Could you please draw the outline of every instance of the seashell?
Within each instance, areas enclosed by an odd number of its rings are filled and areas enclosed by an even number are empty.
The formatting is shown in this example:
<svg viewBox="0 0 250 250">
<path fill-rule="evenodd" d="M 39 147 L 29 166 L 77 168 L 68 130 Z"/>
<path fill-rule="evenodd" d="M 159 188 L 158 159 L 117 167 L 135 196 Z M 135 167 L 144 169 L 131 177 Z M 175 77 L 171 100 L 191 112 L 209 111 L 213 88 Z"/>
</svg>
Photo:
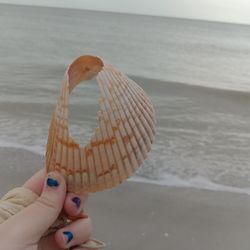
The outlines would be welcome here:
<svg viewBox="0 0 250 250">
<path fill-rule="evenodd" d="M 68 68 L 64 78 L 60 96 L 55 110 L 52 116 L 49 132 L 46 154 L 46 165 L 47 171 L 59 170 L 65 177 L 67 184 L 68 191 L 80 194 L 84 192 L 94 192 L 115 186 L 127 179 L 136 171 L 146 158 L 148 153 L 151 149 L 155 133 L 155 116 L 153 107 L 149 99 L 143 90 L 133 81 L 112 66 L 104 62 L 99 58 L 92 56 L 81 56 L 74 61 Z M 96 77 L 99 86 L 101 95 L 100 102 L 100 109 L 98 113 L 98 127 L 85 147 L 81 147 L 69 134 L 68 115 L 69 96 L 74 87 L 82 81 Z M 0 199 L 0 224 L 32 203 L 37 199 L 37 195 L 28 189 L 21 187 L 12 190 Z M 95 239 L 91 239 L 80 246 L 90 249 L 98 249 L 105 247 L 105 243 Z M 61 216 L 44 235 L 46 235 L 56 230 L 69 222 L 67 219 Z"/>
<path fill-rule="evenodd" d="M 70 65 L 66 71 L 57 105 L 52 117 L 49 131 L 46 155 L 46 167 L 48 172 L 56 170 L 61 172 L 65 177 L 67 184 L 68 191 L 80 194 L 84 192 L 94 192 L 113 187 L 124 181 L 136 171 L 146 158 L 151 149 L 155 133 L 155 115 L 153 107 L 149 99 L 143 89 L 121 72 L 109 64 L 105 63 L 99 58 L 92 56 L 81 56 Z M 68 114 L 69 96 L 74 87 L 84 80 L 90 79 L 96 77 L 100 91 L 100 109 L 97 114 L 98 122 L 98 126 L 95 130 L 89 142 L 83 147 L 69 135 Z"/>
</svg>

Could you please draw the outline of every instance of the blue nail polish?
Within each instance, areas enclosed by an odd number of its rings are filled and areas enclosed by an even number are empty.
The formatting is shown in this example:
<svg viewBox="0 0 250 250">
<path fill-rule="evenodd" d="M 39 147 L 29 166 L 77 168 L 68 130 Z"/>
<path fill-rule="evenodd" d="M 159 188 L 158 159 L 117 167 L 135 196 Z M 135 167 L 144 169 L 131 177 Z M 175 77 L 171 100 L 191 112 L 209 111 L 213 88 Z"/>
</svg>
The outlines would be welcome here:
<svg viewBox="0 0 250 250">
<path fill-rule="evenodd" d="M 68 243 L 73 239 L 73 235 L 70 231 L 66 231 L 62 233 L 66 236 L 67 240 L 67 244 Z"/>
<path fill-rule="evenodd" d="M 81 199 L 78 197 L 74 197 L 73 199 L 72 197 L 72 201 L 76 204 L 77 208 L 79 208 L 81 204 Z"/>
<path fill-rule="evenodd" d="M 47 185 L 51 187 L 58 187 L 59 186 L 59 182 L 58 181 L 54 179 L 49 177 L 47 180 Z"/>
</svg>

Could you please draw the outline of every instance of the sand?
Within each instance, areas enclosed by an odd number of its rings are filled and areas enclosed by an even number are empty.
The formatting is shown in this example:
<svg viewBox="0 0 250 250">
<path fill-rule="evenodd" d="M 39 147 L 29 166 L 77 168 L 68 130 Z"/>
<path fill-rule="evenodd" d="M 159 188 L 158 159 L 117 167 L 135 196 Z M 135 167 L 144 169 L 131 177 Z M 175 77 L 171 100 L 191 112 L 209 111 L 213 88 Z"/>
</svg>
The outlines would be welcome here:
<svg viewBox="0 0 250 250">
<path fill-rule="evenodd" d="M 189 188 L 179 188 L 132 182 L 129 181 L 114 189 L 91 195 L 87 205 L 87 210 L 93 220 L 94 228 L 94 236 L 104 240 L 108 245 L 106 249 L 113 250 L 118 250 L 139 249 L 150 250 L 154 249 L 159 250 L 234 250 L 238 249 L 243 250 L 249 250 L 250 242 L 249 231 L 250 233 L 250 196 L 242 194 L 201 190 Z M 0 148 L 1 163 L 0 168 L 0 189 L 2 194 L 12 187 L 20 185 L 34 172 L 43 165 L 43 158 L 37 155 L 24 150 L 18 149 Z"/>
</svg>

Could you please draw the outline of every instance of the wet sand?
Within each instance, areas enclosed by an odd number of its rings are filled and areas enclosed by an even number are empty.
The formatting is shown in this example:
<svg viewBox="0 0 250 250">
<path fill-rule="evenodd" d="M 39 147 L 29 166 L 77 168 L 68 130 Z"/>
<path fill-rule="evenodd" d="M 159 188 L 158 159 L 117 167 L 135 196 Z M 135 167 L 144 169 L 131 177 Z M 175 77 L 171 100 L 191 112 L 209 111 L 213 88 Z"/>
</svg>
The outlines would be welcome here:
<svg viewBox="0 0 250 250">
<path fill-rule="evenodd" d="M 93 220 L 94 228 L 94 236 L 104 240 L 108 245 L 106 249 L 113 250 L 141 249 L 148 250 L 154 249 L 161 250 L 183 250 L 181 249 L 190 250 L 233 250 L 238 249 L 245 250 L 249 250 L 250 240 L 249 236 L 250 228 L 250 196 L 242 194 L 237 194 L 226 192 L 218 192 L 194 189 L 178 188 L 131 182 L 127 182 L 117 188 L 98 193 L 91 195 L 87 205 L 87 210 Z M 0 148 L 1 163 L 0 170 L 0 189 L 2 194 L 12 187 L 20 185 L 33 173 L 43 165 L 43 157 L 37 155 L 21 149 Z"/>
</svg>

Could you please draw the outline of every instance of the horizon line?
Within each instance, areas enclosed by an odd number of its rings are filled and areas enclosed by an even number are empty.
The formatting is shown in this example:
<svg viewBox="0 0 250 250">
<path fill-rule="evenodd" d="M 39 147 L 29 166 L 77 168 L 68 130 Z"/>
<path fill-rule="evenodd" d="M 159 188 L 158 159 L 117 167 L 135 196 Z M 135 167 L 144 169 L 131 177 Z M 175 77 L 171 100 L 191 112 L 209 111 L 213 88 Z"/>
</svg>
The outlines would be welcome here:
<svg viewBox="0 0 250 250">
<path fill-rule="evenodd" d="M 250 23 L 224 21 L 216 20 L 212 20 L 196 18 L 183 17 L 175 16 L 166 16 L 160 15 L 146 14 L 131 12 L 108 11 L 104 10 L 97 10 L 82 8 L 77 9 L 76 7 L 53 6 L 40 5 L 24 4 L 8 3 L 0 2 L 0 4 L 5 5 L 15 6 L 28 7 L 47 8 L 63 9 L 67 9 L 77 11 L 85 11 L 100 12 L 114 14 L 134 15 L 141 16 L 155 17 L 173 19 L 178 19 L 182 20 L 195 21 L 208 22 L 225 24 L 240 25 L 249 26 L 250 24 Z"/>
</svg>

